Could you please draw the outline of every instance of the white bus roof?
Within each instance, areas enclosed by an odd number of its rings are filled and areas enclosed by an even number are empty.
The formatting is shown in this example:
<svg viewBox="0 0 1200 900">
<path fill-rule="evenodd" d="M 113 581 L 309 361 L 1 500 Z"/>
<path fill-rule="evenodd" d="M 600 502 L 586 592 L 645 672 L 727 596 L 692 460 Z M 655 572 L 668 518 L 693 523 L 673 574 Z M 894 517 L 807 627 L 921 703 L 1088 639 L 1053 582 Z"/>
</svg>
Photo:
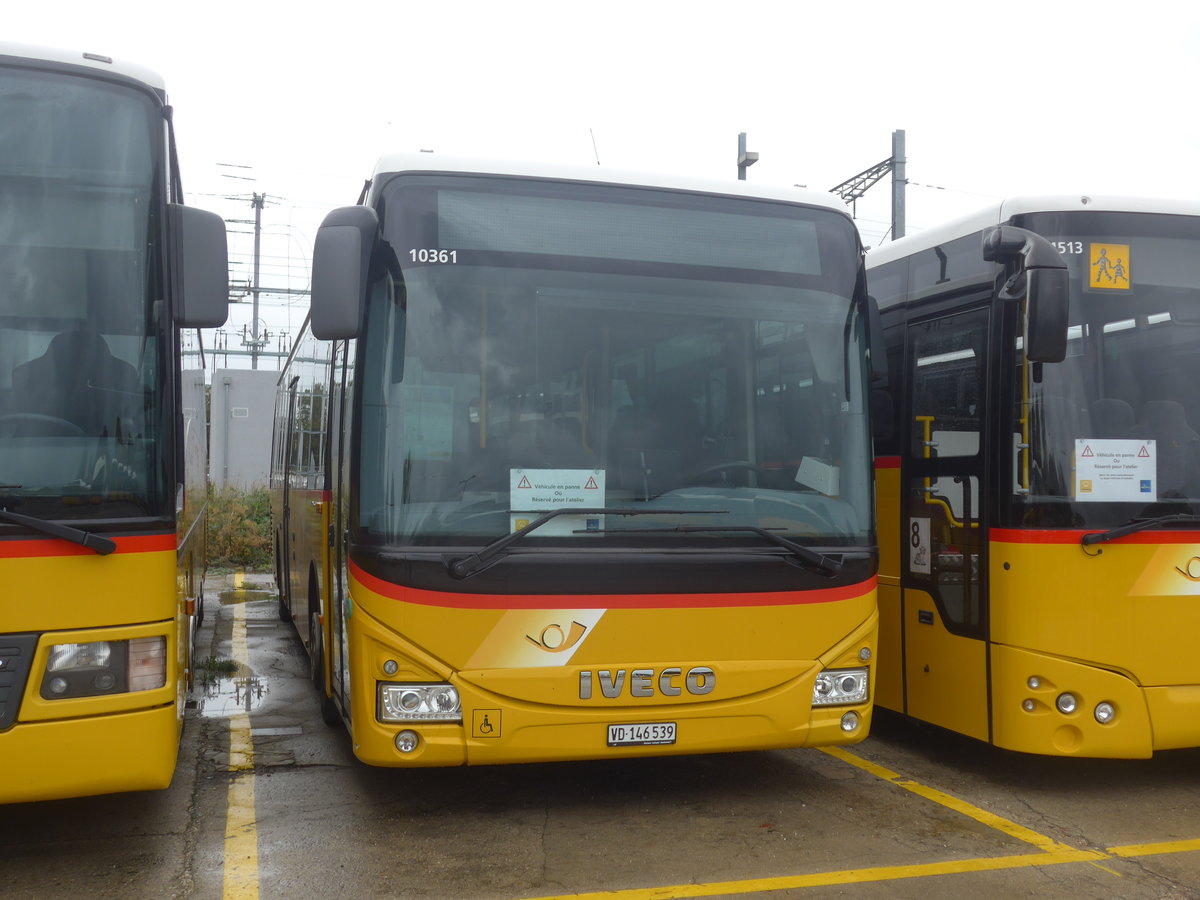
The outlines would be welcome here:
<svg viewBox="0 0 1200 900">
<path fill-rule="evenodd" d="M 432 172 L 505 175 L 652 187 L 783 201 L 827 208 L 850 217 L 847 205 L 833 194 L 804 188 L 757 184 L 732 178 L 728 181 L 632 171 L 595 166 L 566 166 L 548 163 L 511 160 L 458 157 L 423 152 L 387 154 L 380 159 L 375 168 L 374 177 L 402 172 Z"/>
<path fill-rule="evenodd" d="M 1073 195 L 1020 196 L 1006 199 L 959 218 L 882 245 L 867 253 L 867 267 L 875 266 L 940 245 L 990 226 L 1007 222 L 1014 216 L 1039 212 L 1089 211 L 1152 213 L 1171 215 L 1200 216 L 1200 203 L 1181 200 L 1138 197 Z"/>
<path fill-rule="evenodd" d="M 66 64 L 90 68 L 110 74 L 116 74 L 142 83 L 165 94 L 164 80 L 157 72 L 146 67 L 120 60 L 115 60 L 103 54 L 29 45 L 0 41 L 0 60 L 11 58 Z"/>
</svg>

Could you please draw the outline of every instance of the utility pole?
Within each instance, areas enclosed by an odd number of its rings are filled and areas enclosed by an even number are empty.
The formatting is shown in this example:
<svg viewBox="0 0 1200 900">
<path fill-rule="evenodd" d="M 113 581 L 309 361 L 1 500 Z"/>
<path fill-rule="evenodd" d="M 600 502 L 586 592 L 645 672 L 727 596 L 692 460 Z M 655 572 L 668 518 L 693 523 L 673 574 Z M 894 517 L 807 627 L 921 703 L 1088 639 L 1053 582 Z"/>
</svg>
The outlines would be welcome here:
<svg viewBox="0 0 1200 900">
<path fill-rule="evenodd" d="M 247 350 L 242 352 L 251 357 L 251 367 L 258 370 L 259 356 L 264 354 L 265 347 L 272 335 L 266 330 L 260 330 L 260 297 L 264 292 L 261 287 L 261 255 L 262 213 L 265 207 L 267 195 L 253 190 L 250 196 L 250 205 L 254 210 L 253 229 L 253 271 L 244 291 L 238 290 L 239 298 L 249 292 L 252 298 L 252 318 L 248 327 L 243 326 L 241 343 Z M 255 177 L 223 173 L 223 177 L 244 181 L 255 182 Z M 249 166 L 221 163 L 216 164 L 224 168 L 250 170 Z M 229 224 L 250 225 L 250 220 L 226 219 Z M 243 201 L 247 198 L 243 194 L 236 194 L 225 197 L 230 200 Z M 231 294 L 239 286 L 230 283 Z M 307 293 L 307 291 L 289 291 L 283 293 Z M 264 293 L 277 293 L 277 291 L 268 291 Z M 242 234 L 247 232 L 237 231 Z"/>
<path fill-rule="evenodd" d="M 264 207 L 265 195 L 255 192 L 252 196 L 252 205 L 255 211 L 252 299 L 251 347 L 252 355 L 252 369 L 258 369 L 258 356 L 260 348 L 258 327 L 259 317 L 260 275 L 261 215 Z"/>
<path fill-rule="evenodd" d="M 746 169 L 758 161 L 760 155 L 756 152 L 748 152 L 746 148 L 747 144 L 747 134 L 743 132 L 738 135 L 738 155 L 737 159 L 738 175 L 738 179 L 743 181 L 746 180 Z"/>
<path fill-rule="evenodd" d="M 907 182 L 906 177 L 905 130 L 895 130 L 892 134 L 892 230 L 893 240 L 903 237 L 905 233 L 905 191 Z"/>
<path fill-rule="evenodd" d="M 893 240 L 905 235 L 905 190 L 907 182 L 906 175 L 905 130 L 895 130 L 892 135 L 892 156 L 861 172 L 830 190 L 852 206 L 852 210 L 856 212 L 856 201 L 887 174 L 892 172 L 892 213 L 891 232 Z"/>
</svg>

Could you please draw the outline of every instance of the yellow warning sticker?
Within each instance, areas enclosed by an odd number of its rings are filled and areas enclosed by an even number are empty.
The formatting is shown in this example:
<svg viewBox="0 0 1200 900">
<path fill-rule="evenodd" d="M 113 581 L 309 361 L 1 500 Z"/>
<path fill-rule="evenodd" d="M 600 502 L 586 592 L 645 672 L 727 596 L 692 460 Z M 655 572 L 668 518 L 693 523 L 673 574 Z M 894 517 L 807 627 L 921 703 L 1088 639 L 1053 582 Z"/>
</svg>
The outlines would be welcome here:
<svg viewBox="0 0 1200 900">
<path fill-rule="evenodd" d="M 1130 244 L 1091 243 L 1089 247 L 1089 287 L 1095 289 L 1130 290 Z"/>
</svg>

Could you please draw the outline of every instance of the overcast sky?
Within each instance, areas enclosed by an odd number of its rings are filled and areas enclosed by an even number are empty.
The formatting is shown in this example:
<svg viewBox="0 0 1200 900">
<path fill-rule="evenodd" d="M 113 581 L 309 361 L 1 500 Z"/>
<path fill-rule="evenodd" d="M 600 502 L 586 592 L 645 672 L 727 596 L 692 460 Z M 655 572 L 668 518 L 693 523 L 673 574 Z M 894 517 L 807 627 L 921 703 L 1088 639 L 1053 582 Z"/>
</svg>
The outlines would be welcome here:
<svg viewBox="0 0 1200 900">
<path fill-rule="evenodd" d="M 163 74 L 173 106 L 187 199 L 231 218 L 252 218 L 249 192 L 266 193 L 263 286 L 305 288 L 312 232 L 327 209 L 352 202 L 383 151 L 428 149 L 455 155 L 505 157 L 670 172 L 720 179 L 736 179 L 737 134 L 744 131 L 761 160 L 747 172 L 750 181 L 828 189 L 890 156 L 893 130 L 906 131 L 908 233 L 1017 193 L 1147 194 L 1200 200 L 1200 127 L 1194 95 L 1200 80 L 1200 9 L 1176 1 L 908 2 L 708 2 L 704 0 L 441 2 L 339 0 L 335 2 L 63 0 L 6 4 L 3 39 L 105 54 L 147 65 Z M 865 244 L 880 244 L 890 221 L 890 188 L 885 179 L 856 205 Z M 259 316 L 275 330 L 298 328 L 304 309 L 273 298 Z M 250 235 L 230 233 L 234 279 L 249 277 Z M 231 314 L 231 332 L 249 321 L 248 309 Z"/>
</svg>

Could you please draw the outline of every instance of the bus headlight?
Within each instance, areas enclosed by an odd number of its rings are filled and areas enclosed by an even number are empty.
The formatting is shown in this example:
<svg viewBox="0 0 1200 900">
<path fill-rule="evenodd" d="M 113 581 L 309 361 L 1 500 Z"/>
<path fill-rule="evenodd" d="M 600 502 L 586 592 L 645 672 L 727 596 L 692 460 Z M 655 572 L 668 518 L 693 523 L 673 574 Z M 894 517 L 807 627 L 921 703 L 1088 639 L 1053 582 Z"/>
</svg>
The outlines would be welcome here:
<svg viewBox="0 0 1200 900">
<path fill-rule="evenodd" d="M 50 650 L 46 671 L 55 672 L 88 669 L 107 668 L 111 661 L 113 645 L 108 642 L 91 642 L 89 643 L 73 643 L 53 645 Z"/>
<path fill-rule="evenodd" d="M 167 665 L 166 638 L 162 635 L 121 641 L 102 641 L 51 645 L 41 689 L 43 699 L 64 699 L 153 690 L 165 686 Z"/>
<path fill-rule="evenodd" d="M 869 680 L 869 670 L 865 668 L 826 670 L 819 673 L 814 684 L 812 704 L 818 706 L 843 705 L 863 703 L 867 699 Z"/>
<path fill-rule="evenodd" d="M 378 683 L 377 719 L 384 722 L 404 722 L 427 721 L 461 722 L 461 702 L 457 690 L 449 684 L 410 684 Z"/>
</svg>

